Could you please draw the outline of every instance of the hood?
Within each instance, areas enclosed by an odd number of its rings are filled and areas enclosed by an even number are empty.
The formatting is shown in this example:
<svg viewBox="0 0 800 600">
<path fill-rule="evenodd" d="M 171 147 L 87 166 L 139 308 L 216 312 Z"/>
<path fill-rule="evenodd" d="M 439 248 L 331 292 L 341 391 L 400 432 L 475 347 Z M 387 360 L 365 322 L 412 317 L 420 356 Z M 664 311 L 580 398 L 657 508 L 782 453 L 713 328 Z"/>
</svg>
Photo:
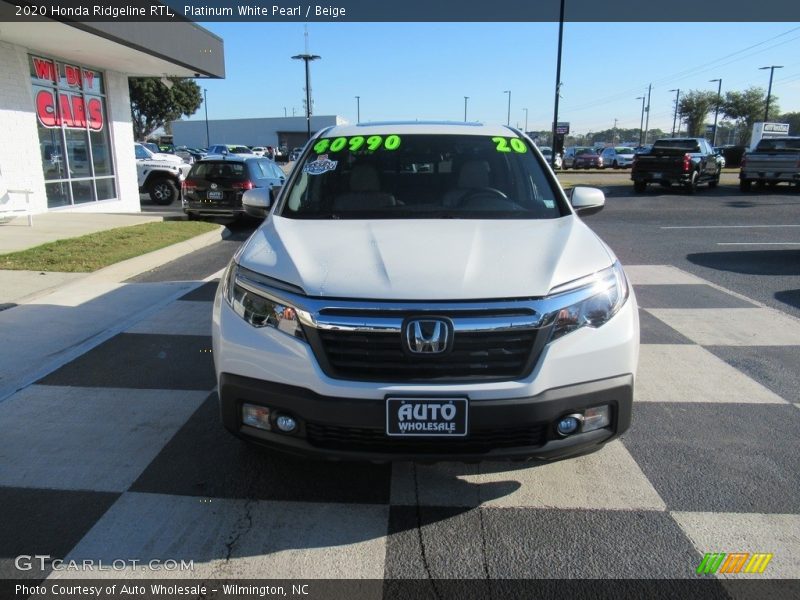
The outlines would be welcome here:
<svg viewBox="0 0 800 600">
<path fill-rule="evenodd" d="M 163 153 L 154 153 L 148 160 L 163 162 L 169 162 L 177 164 L 181 164 L 185 161 L 179 156 L 171 154 Z"/>
<path fill-rule="evenodd" d="M 610 266 L 614 255 L 578 217 L 571 215 L 556 220 L 298 220 L 272 216 L 253 234 L 241 252 L 239 262 L 244 267 L 300 287 L 310 296 L 394 300 L 466 300 L 534 297 L 546 295 L 551 288 Z"/>
</svg>

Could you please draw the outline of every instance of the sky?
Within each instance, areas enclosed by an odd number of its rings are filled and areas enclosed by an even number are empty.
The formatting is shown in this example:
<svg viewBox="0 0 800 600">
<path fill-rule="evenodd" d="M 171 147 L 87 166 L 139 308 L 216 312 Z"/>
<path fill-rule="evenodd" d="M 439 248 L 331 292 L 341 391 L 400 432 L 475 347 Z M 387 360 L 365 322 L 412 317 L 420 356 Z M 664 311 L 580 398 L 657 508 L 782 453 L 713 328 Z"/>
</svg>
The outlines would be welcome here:
<svg viewBox="0 0 800 600">
<path fill-rule="evenodd" d="M 308 23 L 308 50 L 323 57 L 310 65 L 315 115 L 337 115 L 356 123 L 357 102 L 354 96 L 360 96 L 361 122 L 389 120 L 463 120 L 466 95 L 468 120 L 505 124 L 508 112 L 508 89 L 511 93 L 511 124 L 525 127 L 527 107 L 527 130 L 550 130 L 553 115 L 558 29 L 558 23 L 333 23 Z M 758 70 L 762 66 L 783 65 L 775 71 L 772 92 L 783 112 L 800 111 L 800 23 L 565 23 L 564 30 L 559 121 L 569 121 L 572 134 L 613 128 L 639 128 L 642 106 L 638 96 L 646 96 L 648 84 L 652 84 L 649 127 L 672 130 L 675 90 L 718 89 L 709 79 L 722 78 L 722 91 L 743 90 L 752 85 L 768 88 L 770 70 Z M 304 70 L 301 62 L 289 58 L 304 51 L 304 23 L 205 23 L 200 24 L 224 39 L 226 79 L 198 82 L 207 89 L 209 119 L 267 117 L 304 115 Z M 202 109 L 191 118 L 205 118 Z"/>
</svg>

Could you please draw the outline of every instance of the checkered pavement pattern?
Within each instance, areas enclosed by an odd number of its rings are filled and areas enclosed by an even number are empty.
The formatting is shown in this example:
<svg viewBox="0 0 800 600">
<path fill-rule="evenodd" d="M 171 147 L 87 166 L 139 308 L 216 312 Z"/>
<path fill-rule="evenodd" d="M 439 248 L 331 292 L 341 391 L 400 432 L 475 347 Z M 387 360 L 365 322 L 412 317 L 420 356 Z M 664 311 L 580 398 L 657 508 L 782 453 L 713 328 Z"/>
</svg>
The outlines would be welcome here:
<svg viewBox="0 0 800 600">
<path fill-rule="evenodd" d="M 540 465 L 524 463 L 358 464 L 309 461 L 250 449 L 224 431 L 218 419 L 210 344 L 210 315 L 215 283 L 206 283 L 160 311 L 0 403 L 0 578 L 43 577 L 42 573 L 15 571 L 12 558 L 21 554 L 44 554 L 68 560 L 164 559 L 193 560 L 195 571 L 162 574 L 196 578 L 697 578 L 695 570 L 706 552 L 772 552 L 774 556 L 762 578 L 800 578 L 800 321 L 670 266 L 628 266 L 640 305 L 642 344 L 632 428 L 620 439 L 584 457 Z M 131 569 L 106 576 L 153 576 Z M 49 577 L 81 575 L 50 572 Z"/>
</svg>

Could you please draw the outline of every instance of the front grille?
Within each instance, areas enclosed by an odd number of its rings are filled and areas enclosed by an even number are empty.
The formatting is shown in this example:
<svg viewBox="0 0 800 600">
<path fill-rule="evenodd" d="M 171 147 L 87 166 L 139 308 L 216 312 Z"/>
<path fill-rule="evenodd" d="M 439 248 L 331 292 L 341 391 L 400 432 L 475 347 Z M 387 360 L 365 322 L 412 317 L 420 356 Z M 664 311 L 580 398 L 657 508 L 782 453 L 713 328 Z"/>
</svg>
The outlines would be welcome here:
<svg viewBox="0 0 800 600">
<path fill-rule="evenodd" d="M 452 351 L 442 355 L 413 355 L 404 352 L 401 333 L 358 332 L 335 330 L 316 330 L 325 361 L 320 361 L 327 374 L 337 378 L 364 380 L 398 381 L 463 380 L 510 379 L 527 375 L 533 367 L 535 343 L 539 329 L 523 329 L 514 331 L 488 332 L 455 332 Z"/>
<path fill-rule="evenodd" d="M 473 430 L 467 437 L 439 438 L 399 438 L 387 436 L 384 431 L 378 429 L 332 426 L 306 422 L 307 441 L 313 446 L 325 449 L 391 453 L 438 454 L 477 454 L 486 453 L 493 449 L 528 447 L 537 447 L 545 444 L 547 427 L 544 423 L 504 429 Z"/>
</svg>

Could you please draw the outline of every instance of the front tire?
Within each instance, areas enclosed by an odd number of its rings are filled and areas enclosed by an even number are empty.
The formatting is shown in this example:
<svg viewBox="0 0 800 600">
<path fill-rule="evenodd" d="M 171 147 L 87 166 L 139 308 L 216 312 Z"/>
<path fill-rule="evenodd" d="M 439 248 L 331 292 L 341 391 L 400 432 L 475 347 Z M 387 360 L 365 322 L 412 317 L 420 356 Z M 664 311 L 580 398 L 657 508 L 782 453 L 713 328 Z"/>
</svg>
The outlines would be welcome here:
<svg viewBox="0 0 800 600">
<path fill-rule="evenodd" d="M 613 169 L 619 169 L 619 165 L 617 161 L 615 160 L 612 165 Z"/>
<path fill-rule="evenodd" d="M 718 170 L 714 178 L 710 181 L 709 180 L 708 186 L 711 190 L 717 187 L 719 183 L 720 179 L 721 172 Z"/>
<path fill-rule="evenodd" d="M 634 189 L 635 193 L 639 193 L 640 194 L 645 192 L 647 186 L 646 182 L 642 181 L 635 181 L 634 184 Z"/>
<path fill-rule="evenodd" d="M 741 192 L 747 192 L 751 190 L 752 182 L 750 181 L 751 180 L 741 179 L 739 184 L 739 188 Z"/>
<path fill-rule="evenodd" d="M 172 204 L 179 194 L 178 188 L 174 180 L 166 177 L 160 177 L 152 180 L 148 187 L 148 191 L 151 201 L 158 205 L 168 205 Z"/>
</svg>

